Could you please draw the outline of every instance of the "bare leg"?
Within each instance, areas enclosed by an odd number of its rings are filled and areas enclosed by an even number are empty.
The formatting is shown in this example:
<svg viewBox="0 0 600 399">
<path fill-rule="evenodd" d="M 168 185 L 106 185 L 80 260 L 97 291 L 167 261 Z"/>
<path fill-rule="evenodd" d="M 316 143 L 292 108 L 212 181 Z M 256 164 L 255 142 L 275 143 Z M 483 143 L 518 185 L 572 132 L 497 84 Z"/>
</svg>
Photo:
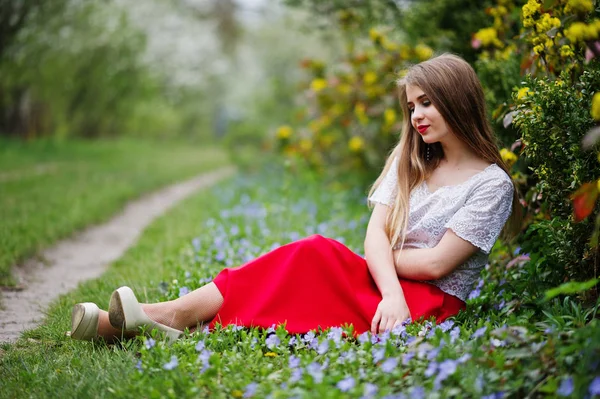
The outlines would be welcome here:
<svg viewBox="0 0 600 399">
<path fill-rule="evenodd" d="M 154 321 L 182 331 L 186 328 L 191 328 L 195 327 L 199 324 L 207 322 L 213 319 L 223 304 L 223 297 L 217 286 L 213 283 L 209 283 L 175 300 L 152 304 L 146 304 L 142 305 L 145 313 Z"/>
<path fill-rule="evenodd" d="M 98 336 L 103 338 L 107 342 L 114 342 L 114 341 L 124 337 L 126 338 L 130 338 L 136 335 L 136 332 L 127 332 L 120 329 L 115 328 L 110 324 L 109 319 L 108 312 L 103 310 L 99 310 L 98 331 Z"/>
</svg>

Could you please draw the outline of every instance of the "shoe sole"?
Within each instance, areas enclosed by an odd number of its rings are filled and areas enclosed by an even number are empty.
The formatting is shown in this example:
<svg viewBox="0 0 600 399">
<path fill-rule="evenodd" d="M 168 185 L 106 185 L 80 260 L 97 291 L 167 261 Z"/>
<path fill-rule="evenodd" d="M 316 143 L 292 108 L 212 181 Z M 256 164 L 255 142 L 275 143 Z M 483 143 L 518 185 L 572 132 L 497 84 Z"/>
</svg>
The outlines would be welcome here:
<svg viewBox="0 0 600 399">
<path fill-rule="evenodd" d="M 120 329 L 126 329 L 126 320 L 124 312 L 120 295 L 118 291 L 115 291 L 111 296 L 109 306 L 109 321 L 111 325 L 115 328 Z"/>
</svg>

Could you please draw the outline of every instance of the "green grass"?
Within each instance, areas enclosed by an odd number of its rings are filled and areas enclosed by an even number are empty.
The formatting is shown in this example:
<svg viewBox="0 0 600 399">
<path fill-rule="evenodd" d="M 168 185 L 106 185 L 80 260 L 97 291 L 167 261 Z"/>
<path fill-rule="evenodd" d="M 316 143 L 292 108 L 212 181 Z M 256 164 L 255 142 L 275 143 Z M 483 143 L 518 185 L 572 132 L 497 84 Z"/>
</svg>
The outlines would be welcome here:
<svg viewBox="0 0 600 399">
<path fill-rule="evenodd" d="M 155 222 L 143 235 L 138 243 L 100 279 L 86 283 L 62 298 L 50 309 L 46 323 L 13 345 L 0 344 L 0 397 L 216 397 L 331 398 L 359 397 L 371 390 L 377 393 L 365 397 L 414 398 L 584 397 L 600 387 L 600 324 L 593 309 L 584 309 L 568 296 L 541 303 L 525 259 L 514 261 L 510 269 L 505 266 L 514 256 L 503 245 L 496 245 L 490 267 L 483 272 L 478 295 L 474 295 L 466 312 L 439 326 L 427 321 L 412 323 L 392 334 L 373 337 L 366 335 L 357 340 L 342 337 L 336 329 L 313 337 L 291 336 L 280 327 L 273 333 L 264 330 L 230 328 L 210 333 L 195 331 L 169 347 L 157 337 L 154 347 L 144 336 L 115 346 L 73 341 L 62 335 L 69 326 L 71 305 L 80 301 L 96 301 L 105 309 L 111 290 L 122 284 L 132 285 L 142 299 L 152 301 L 176 298 L 182 291 L 200 286 L 225 266 L 240 264 L 278 245 L 314 233 L 341 239 L 359 253 L 368 216 L 362 190 L 339 191 L 301 175 L 265 175 L 238 178 L 188 199 Z M 164 368 L 174 357 L 178 364 L 172 369 Z"/>
<path fill-rule="evenodd" d="M 0 260 L 0 285 L 14 285 L 10 272 L 11 266 L 59 240 L 86 226 L 105 220 L 119 210 L 128 201 L 157 188 L 221 166 L 228 163 L 227 155 L 220 148 L 180 143 L 158 142 L 127 139 L 93 141 L 45 141 L 23 142 L 0 140 Z"/>
</svg>

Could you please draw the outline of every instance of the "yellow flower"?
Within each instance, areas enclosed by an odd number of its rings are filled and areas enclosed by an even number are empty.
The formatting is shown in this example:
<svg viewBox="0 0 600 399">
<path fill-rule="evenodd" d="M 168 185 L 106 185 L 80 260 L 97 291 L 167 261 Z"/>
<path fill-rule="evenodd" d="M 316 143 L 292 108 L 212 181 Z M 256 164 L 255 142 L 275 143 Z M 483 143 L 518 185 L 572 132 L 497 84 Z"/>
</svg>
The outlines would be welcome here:
<svg viewBox="0 0 600 399">
<path fill-rule="evenodd" d="M 357 103 L 355 106 L 354 112 L 359 121 L 362 125 L 366 125 L 367 124 L 369 120 L 366 114 L 366 108 L 364 104 L 362 103 Z"/>
<path fill-rule="evenodd" d="M 238 389 L 234 390 L 233 390 L 231 394 L 234 398 L 242 398 L 244 394 L 243 393 L 241 390 L 236 390 Z"/>
<path fill-rule="evenodd" d="M 293 131 L 291 127 L 287 125 L 284 125 L 279 127 L 276 134 L 279 139 L 284 140 L 282 139 L 287 139 L 292 135 Z"/>
<path fill-rule="evenodd" d="M 600 92 L 596 92 L 594 95 L 592 100 L 591 113 L 592 118 L 596 120 L 596 121 L 600 121 Z"/>
<path fill-rule="evenodd" d="M 349 140 L 348 144 L 348 148 L 349 148 L 351 152 L 357 152 L 361 151 L 364 147 L 364 141 L 361 137 L 355 136 Z"/>
<path fill-rule="evenodd" d="M 564 58 L 569 57 L 574 55 L 573 48 L 568 45 L 564 45 L 560 47 L 560 56 Z"/>
<path fill-rule="evenodd" d="M 266 357 L 277 357 L 278 355 L 274 352 L 267 352 L 263 355 Z"/>
<path fill-rule="evenodd" d="M 344 83 L 345 84 L 339 84 L 336 88 L 336 90 L 340 93 L 345 95 L 349 94 L 352 90 L 352 86 Z"/>
<path fill-rule="evenodd" d="M 587 35 L 587 30 L 588 28 L 586 24 L 581 22 L 575 22 L 569 26 L 565 31 L 565 36 L 574 44 L 580 41 L 585 39 Z"/>
<path fill-rule="evenodd" d="M 319 92 L 327 87 L 327 82 L 325 79 L 317 78 L 312 81 L 310 85 L 311 89 L 315 92 Z"/>
<path fill-rule="evenodd" d="M 565 10 L 566 12 L 570 12 L 571 10 L 577 13 L 584 13 L 591 12 L 594 8 L 592 0 L 568 0 Z"/>
<path fill-rule="evenodd" d="M 518 157 L 511 151 L 505 148 L 500 149 L 500 154 L 504 162 L 511 168 L 518 159 Z"/>
<path fill-rule="evenodd" d="M 535 0 L 528 0 L 528 1 L 522 8 L 522 13 L 523 19 L 526 19 L 531 17 L 540 9 L 541 5 L 540 3 L 539 3 Z"/>
<path fill-rule="evenodd" d="M 370 85 L 376 82 L 377 80 L 377 75 L 376 73 L 372 71 L 369 71 L 365 73 L 363 80 L 366 85 Z"/>
<path fill-rule="evenodd" d="M 422 44 L 418 44 L 415 48 L 414 50 L 416 55 L 419 60 L 424 61 L 428 59 L 433 55 L 433 51 L 429 46 Z"/>
<path fill-rule="evenodd" d="M 382 34 L 375 29 L 373 28 L 372 27 L 369 31 L 369 35 L 372 41 L 375 42 L 380 41 L 382 38 Z"/>
<path fill-rule="evenodd" d="M 523 87 L 519 89 L 517 93 L 517 98 L 518 100 L 522 100 L 524 98 L 529 95 L 530 91 L 531 90 L 527 87 Z"/>
<path fill-rule="evenodd" d="M 497 47 L 502 47 L 502 43 L 498 40 L 498 32 L 494 27 L 485 28 L 481 29 L 474 35 L 475 39 L 479 40 L 484 47 L 488 47 L 493 45 Z"/>
<path fill-rule="evenodd" d="M 395 110 L 388 108 L 386 108 L 384 112 L 384 118 L 385 124 L 386 126 L 390 126 L 394 124 L 396 120 L 396 114 Z"/>
<path fill-rule="evenodd" d="M 302 151 L 310 151 L 312 148 L 312 141 L 308 139 L 303 139 L 299 141 L 299 146 Z"/>
</svg>

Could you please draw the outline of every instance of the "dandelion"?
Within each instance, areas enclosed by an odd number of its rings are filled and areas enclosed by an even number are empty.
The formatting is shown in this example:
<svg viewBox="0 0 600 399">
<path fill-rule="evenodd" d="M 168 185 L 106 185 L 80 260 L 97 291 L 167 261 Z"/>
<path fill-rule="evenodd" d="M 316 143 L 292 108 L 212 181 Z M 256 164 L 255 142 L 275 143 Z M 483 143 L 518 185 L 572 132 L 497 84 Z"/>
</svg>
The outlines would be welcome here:
<svg viewBox="0 0 600 399">
<path fill-rule="evenodd" d="M 249 398 L 255 395 L 256 392 L 258 387 L 258 383 L 252 382 L 245 387 L 245 392 L 244 390 L 243 398 Z"/>
<path fill-rule="evenodd" d="M 154 347 L 156 343 L 155 339 L 149 338 L 145 341 L 145 346 L 148 350 Z"/>
<path fill-rule="evenodd" d="M 349 376 L 344 379 L 340 381 L 336 384 L 336 386 L 339 390 L 343 392 L 347 392 L 351 390 L 355 385 L 355 379 L 350 376 Z"/>
<path fill-rule="evenodd" d="M 397 367 L 398 363 L 398 359 L 396 358 L 389 358 L 383 362 L 381 366 L 381 370 L 385 373 L 390 373 Z"/>
<path fill-rule="evenodd" d="M 474 339 L 479 338 L 483 336 L 487 329 L 487 326 L 485 326 L 478 329 L 472 334 L 471 339 Z"/>
<path fill-rule="evenodd" d="M 600 395 L 600 376 L 596 376 L 592 381 L 589 386 L 588 391 L 590 395 Z"/>
<path fill-rule="evenodd" d="M 569 396 L 573 393 L 574 389 L 573 377 L 568 377 L 564 379 L 561 382 L 560 386 L 556 392 L 559 396 Z"/>
<path fill-rule="evenodd" d="M 265 341 L 265 345 L 266 343 L 267 348 L 272 349 L 280 344 L 281 342 L 278 336 L 274 334 L 271 334 Z"/>
<path fill-rule="evenodd" d="M 163 365 L 163 369 L 168 370 L 172 370 L 178 366 L 178 360 L 176 356 L 174 355 L 173 355 L 168 363 L 167 363 Z"/>
</svg>

